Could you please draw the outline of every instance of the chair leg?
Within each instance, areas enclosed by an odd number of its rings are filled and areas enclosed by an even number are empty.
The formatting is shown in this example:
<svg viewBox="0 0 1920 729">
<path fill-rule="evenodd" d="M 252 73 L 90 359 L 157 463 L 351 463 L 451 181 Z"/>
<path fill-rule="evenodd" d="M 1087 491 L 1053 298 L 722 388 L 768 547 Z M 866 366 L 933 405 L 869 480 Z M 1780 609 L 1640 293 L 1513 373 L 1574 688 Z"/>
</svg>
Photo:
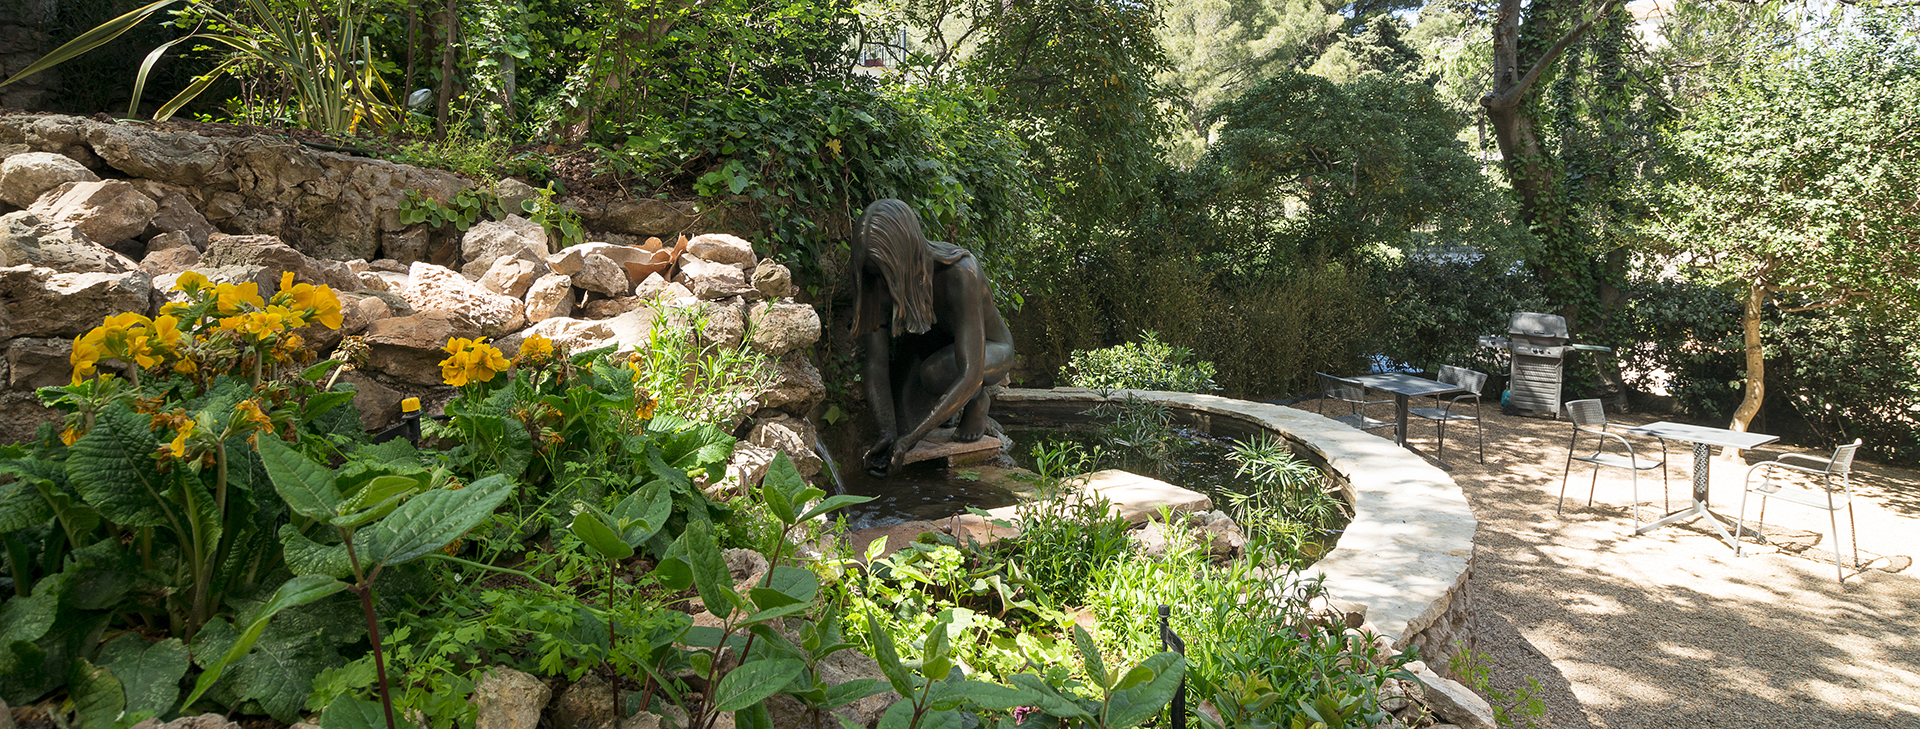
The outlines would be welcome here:
<svg viewBox="0 0 1920 729">
<path fill-rule="evenodd" d="M 1632 501 L 1630 505 L 1630 510 L 1634 524 L 1634 533 L 1638 533 L 1640 524 L 1638 508 L 1637 474 L 1639 469 L 1632 467 L 1631 481 L 1632 497 Z"/>
<path fill-rule="evenodd" d="M 1443 416 L 1438 425 L 1438 434 L 1439 442 L 1436 451 L 1436 460 L 1443 459 L 1444 455 L 1445 433 L 1446 426 L 1450 413 L 1443 411 Z"/>
<path fill-rule="evenodd" d="M 1745 543 L 1741 538 L 1746 530 L 1744 524 L 1744 513 L 1748 497 L 1751 492 L 1746 487 L 1750 486 L 1750 479 L 1747 484 L 1743 484 L 1743 491 L 1735 527 L 1734 538 L 1736 549 L 1736 557 L 1742 556 L 1742 549 Z"/>
<path fill-rule="evenodd" d="M 1475 415 L 1478 439 L 1479 461 L 1481 464 L 1485 464 L 1484 451 L 1484 420 L 1481 413 L 1478 399 L 1475 400 Z"/>
<path fill-rule="evenodd" d="M 1597 476 L 1600 470 L 1600 466 L 1596 463 L 1593 469 L 1593 476 L 1590 482 L 1590 492 L 1587 506 L 1591 507 L 1593 503 L 1596 490 L 1597 490 Z"/>
<path fill-rule="evenodd" d="M 1844 583 L 1844 570 L 1841 551 L 1838 544 L 1837 511 L 1829 508 L 1830 522 L 1836 571 L 1838 582 Z"/>
<path fill-rule="evenodd" d="M 1857 525 L 1855 521 L 1850 495 L 1849 497 L 1847 508 L 1849 515 L 1849 528 L 1856 573 L 1860 572 L 1862 568 L 1858 553 L 1857 538 Z"/>
<path fill-rule="evenodd" d="M 1561 514 L 1564 506 L 1564 496 L 1567 485 L 1570 478 L 1570 471 L 1574 448 L 1577 443 L 1577 431 L 1570 442 L 1565 470 L 1563 472 L 1563 482 L 1556 508 L 1556 515 Z"/>
</svg>

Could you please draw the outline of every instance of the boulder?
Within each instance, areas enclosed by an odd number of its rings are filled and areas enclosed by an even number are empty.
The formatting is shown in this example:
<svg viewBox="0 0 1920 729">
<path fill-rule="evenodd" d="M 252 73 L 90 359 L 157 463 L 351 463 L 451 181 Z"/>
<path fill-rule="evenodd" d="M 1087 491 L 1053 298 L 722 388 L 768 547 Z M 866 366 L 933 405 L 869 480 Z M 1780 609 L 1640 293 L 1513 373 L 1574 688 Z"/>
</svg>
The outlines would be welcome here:
<svg viewBox="0 0 1920 729">
<path fill-rule="evenodd" d="M 481 287 L 491 292 L 515 298 L 522 298 L 535 281 L 550 272 L 543 260 L 530 256 L 512 255 L 498 257 L 480 280 Z"/>
<path fill-rule="evenodd" d="M 138 270 L 116 273 L 95 272 L 65 273 L 29 266 L 0 267 L 0 299 L 12 316 L 12 334 L 17 337 L 74 338 L 100 325 L 107 316 L 127 311 L 149 313 L 153 288 L 151 278 Z"/>
<path fill-rule="evenodd" d="M 1421 660 L 1406 664 L 1405 669 L 1421 683 L 1424 702 L 1435 714 L 1451 723 L 1467 729 L 1496 729 L 1496 719 L 1490 704 L 1465 686 L 1453 680 L 1439 676 Z"/>
<path fill-rule="evenodd" d="M 804 417 L 817 405 L 825 400 L 825 386 L 821 375 L 804 352 L 791 352 L 778 360 L 774 380 L 756 394 L 756 403 L 762 408 L 776 408 L 793 415 Z"/>
<path fill-rule="evenodd" d="M 369 373 L 355 369 L 342 372 L 340 380 L 354 385 L 355 393 L 352 401 L 355 408 L 360 414 L 362 429 L 371 432 L 385 428 L 397 421 L 400 415 L 400 403 L 405 398 L 403 394 L 379 381 Z"/>
<path fill-rule="evenodd" d="M 807 304 L 762 302 L 753 306 L 748 319 L 749 343 L 756 350 L 773 357 L 779 357 L 791 351 L 807 348 L 817 341 L 821 333 L 821 323 L 817 312 Z"/>
<path fill-rule="evenodd" d="M 370 294 L 357 292 L 341 292 L 336 295 L 341 303 L 342 319 L 341 333 L 348 336 L 360 333 L 374 322 L 400 315 L 390 305 L 386 300 Z"/>
<path fill-rule="evenodd" d="M 9 389 L 31 391 L 40 387 L 64 385 L 71 383 L 72 365 L 70 361 L 73 345 L 72 340 L 56 338 L 45 339 L 21 337 L 6 341 L 4 355 L 7 366 L 5 380 Z"/>
<path fill-rule="evenodd" d="M 156 203 L 123 180 L 101 180 L 88 182 L 67 182 L 44 193 L 27 209 L 45 221 L 53 224 L 68 223 L 93 240 L 109 244 L 135 237 L 144 232 L 158 210 Z"/>
<path fill-rule="evenodd" d="M 818 438 L 814 428 L 808 421 L 781 413 L 774 417 L 757 419 L 746 441 L 750 444 L 785 452 L 801 475 L 810 478 L 820 474 L 824 463 L 813 447 Z"/>
<path fill-rule="evenodd" d="M 731 265 L 741 269 L 750 270 L 754 268 L 756 260 L 752 244 L 745 240 L 729 234 L 720 233 L 700 235 L 689 240 L 686 253 L 706 261 Z"/>
<path fill-rule="evenodd" d="M 769 299 L 779 299 L 791 297 L 794 292 L 790 270 L 784 265 L 770 261 L 762 261 L 753 270 L 750 283 L 763 296 Z"/>
<path fill-rule="evenodd" d="M 585 203 L 576 199 L 567 199 L 562 204 L 577 210 L 589 228 L 642 236 L 654 236 L 669 237 L 692 226 L 699 221 L 699 215 L 691 210 L 692 205 L 649 199 L 610 202 L 604 205 Z"/>
<path fill-rule="evenodd" d="M 469 329 L 485 336 L 498 336 L 520 328 L 524 323 L 524 305 L 519 299 L 488 292 L 476 283 L 445 267 L 416 262 L 410 268 L 407 285 L 400 294 L 415 309 L 422 312 L 439 312 L 470 323 L 462 329 Z"/>
<path fill-rule="evenodd" d="M 461 239 L 462 260 L 466 262 L 460 272 L 472 279 L 480 279 L 499 257 L 518 254 L 523 251 L 537 257 L 546 257 L 550 252 L 547 233 L 542 226 L 518 215 L 510 215 L 503 221 L 483 221 L 475 224 L 464 233 Z"/>
<path fill-rule="evenodd" d="M 185 231 L 176 231 L 174 232 L 155 234 L 148 239 L 145 249 L 147 253 L 178 248 L 192 248 L 196 254 L 201 252 L 205 246 L 196 245 Z"/>
<path fill-rule="evenodd" d="M 610 319 L 645 306 L 647 302 L 641 298 L 630 296 L 613 298 L 599 298 L 588 301 L 584 307 L 584 317 L 591 319 Z"/>
<path fill-rule="evenodd" d="M 258 266 L 271 272 L 259 293 L 266 298 L 279 291 L 279 272 L 293 271 L 297 282 L 329 286 L 338 290 L 351 290 L 359 288 L 358 278 L 342 263 L 310 258 L 272 235 L 231 235 L 217 234 L 211 237 L 207 248 L 201 257 L 200 265 L 214 268 L 244 266 Z"/>
<path fill-rule="evenodd" d="M 417 226 L 387 234 L 383 238 L 378 252 L 387 260 L 396 262 L 403 267 L 414 262 L 428 260 L 434 249 L 434 231 L 423 226 Z"/>
<path fill-rule="evenodd" d="M 33 440 L 38 427 L 44 423 L 60 423 L 64 417 L 61 412 L 42 405 L 33 391 L 8 390 L 0 392 L 0 442 L 15 443 Z"/>
<path fill-rule="evenodd" d="M 556 348 L 571 353 L 584 351 L 604 346 L 614 338 L 606 322 L 560 317 L 552 317 L 535 323 L 530 327 L 502 338 L 497 344 L 503 352 L 513 355 L 518 353 L 521 344 L 526 338 L 537 335 L 552 341 Z"/>
<path fill-rule="evenodd" d="M 703 344 L 712 344 L 729 350 L 739 348 L 745 340 L 746 322 L 744 303 L 737 299 L 717 300 L 719 301 L 678 300 L 665 303 L 667 325 L 672 329 L 689 333 L 698 332 Z"/>
<path fill-rule="evenodd" d="M 680 263 L 680 272 L 674 280 L 688 287 L 698 298 L 710 300 L 742 295 L 755 290 L 746 283 L 745 274 L 737 267 L 727 264 L 711 262 L 692 256 L 683 256 Z"/>
<path fill-rule="evenodd" d="M 177 275 L 200 264 L 201 256 L 194 247 L 189 245 L 182 247 L 176 247 L 152 251 L 143 258 L 138 266 L 140 270 L 155 278 L 170 274 Z"/>
<path fill-rule="evenodd" d="M 736 584 L 753 580 L 764 576 L 769 568 L 768 558 L 753 549 L 731 548 L 725 550 L 722 556 L 730 577 Z"/>
<path fill-rule="evenodd" d="M 44 152 L 29 152 L 10 156 L 0 163 L 0 199 L 16 207 L 24 208 L 30 206 L 44 193 L 67 183 L 94 182 L 100 179 L 96 174 L 72 159 L 62 155 Z"/>
<path fill-rule="evenodd" d="M 411 316 L 389 318 L 374 322 L 365 329 L 364 340 L 368 349 L 367 366 L 398 381 L 422 385 L 441 385 L 443 380 L 439 363 L 447 357 L 443 347 L 450 338 L 474 336 L 465 324 L 446 312 L 425 311 Z"/>
<path fill-rule="evenodd" d="M 120 273 L 137 268 L 130 259 L 99 244 L 71 225 L 54 225 L 32 212 L 22 211 L 0 216 L 0 266 L 28 265 L 68 272 L 95 272 Z"/>
<path fill-rule="evenodd" d="M 657 272 L 649 275 L 644 279 L 636 284 L 633 292 L 634 296 L 643 301 L 652 301 L 661 298 L 671 284 Z"/>
<path fill-rule="evenodd" d="M 501 666 L 489 667 L 476 685 L 469 701 L 479 708 L 475 729 L 537 729 L 541 715 L 552 696 L 552 691 L 543 680 L 528 674 Z"/>
<path fill-rule="evenodd" d="M 614 687 L 595 674 L 589 673 L 581 680 L 568 687 L 549 708 L 547 724 L 553 727 L 574 727 L 582 729 L 599 729 L 615 720 L 614 705 L 616 694 Z"/>
<path fill-rule="evenodd" d="M 493 192 L 498 199 L 503 210 L 509 213 L 518 214 L 525 212 L 524 202 L 540 199 L 540 191 L 527 183 L 514 178 L 509 177 L 499 180 L 494 186 Z"/>
<path fill-rule="evenodd" d="M 744 494 L 746 489 L 760 484 L 776 453 L 773 449 L 746 443 L 740 443 L 735 446 L 725 470 L 727 476 L 714 487 L 710 487 L 708 495 L 723 500 Z"/>
<path fill-rule="evenodd" d="M 150 237 L 166 233 L 184 233 L 195 247 L 205 249 L 211 235 L 218 232 L 196 208 L 184 189 L 177 186 L 146 180 L 134 180 L 133 184 L 138 190 L 158 204 L 158 209 L 142 235 Z"/>
<path fill-rule="evenodd" d="M 572 283 L 569 276 L 550 273 L 539 278 L 531 284 L 525 293 L 524 316 L 527 321 L 537 323 L 548 319 L 571 316 L 573 308 Z"/>
<path fill-rule="evenodd" d="M 621 264 L 606 256 L 596 253 L 588 253 L 582 257 L 580 271 L 569 274 L 573 279 L 574 285 L 580 288 L 609 296 L 626 296 L 632 289 L 626 270 Z"/>
</svg>

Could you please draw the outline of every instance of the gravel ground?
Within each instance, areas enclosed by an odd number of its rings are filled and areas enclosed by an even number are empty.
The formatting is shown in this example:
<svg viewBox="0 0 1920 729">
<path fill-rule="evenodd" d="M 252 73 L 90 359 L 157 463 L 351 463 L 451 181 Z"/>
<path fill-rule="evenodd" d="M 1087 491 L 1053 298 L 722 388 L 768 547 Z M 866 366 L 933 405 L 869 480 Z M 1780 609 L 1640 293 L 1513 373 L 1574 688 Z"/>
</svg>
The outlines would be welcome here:
<svg viewBox="0 0 1920 729">
<path fill-rule="evenodd" d="M 1487 656 L 1495 689 L 1515 693 L 1537 680 L 1543 727 L 1592 728 L 1716 727 L 1741 728 L 1887 727 L 1920 729 L 1920 582 L 1912 565 L 1920 540 L 1920 471 L 1862 462 L 1856 465 L 1857 515 L 1863 572 L 1849 568 L 1845 585 L 1836 582 L 1825 512 L 1777 502 L 1767 510 L 1769 545 L 1748 542 L 1740 559 L 1702 521 L 1633 536 L 1630 483 L 1623 468 L 1602 471 L 1591 508 L 1585 504 L 1590 471 L 1576 464 L 1563 515 L 1554 514 L 1572 426 L 1567 421 L 1504 416 L 1488 408 L 1485 466 L 1473 458 L 1473 427 L 1450 428 L 1443 467 L 1461 484 L 1480 522 L 1474 580 L 1478 649 Z M 1745 463 L 1714 458 L 1710 505 L 1734 515 L 1746 466 L 1792 451 L 1831 454 L 1776 445 L 1743 454 Z M 1679 445 L 1669 463 L 1674 509 L 1688 496 L 1692 452 Z M 1658 470 L 1640 480 L 1642 519 L 1664 514 Z M 1431 461 L 1435 427 L 1415 419 L 1408 443 Z M 1614 416 L 1626 424 L 1652 422 L 1657 417 Z M 1844 512 L 1840 524 L 1844 553 L 1848 530 Z M 1391 438 L 1391 428 L 1372 432 Z"/>
</svg>

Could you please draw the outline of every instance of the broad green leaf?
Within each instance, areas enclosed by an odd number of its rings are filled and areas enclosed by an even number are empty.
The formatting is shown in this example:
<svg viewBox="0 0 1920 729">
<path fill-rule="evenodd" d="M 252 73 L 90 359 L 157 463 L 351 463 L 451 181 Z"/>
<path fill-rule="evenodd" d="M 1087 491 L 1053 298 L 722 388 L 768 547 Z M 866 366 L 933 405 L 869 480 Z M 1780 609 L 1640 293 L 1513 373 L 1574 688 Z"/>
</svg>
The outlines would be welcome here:
<svg viewBox="0 0 1920 729">
<path fill-rule="evenodd" d="M 768 582 L 768 587 L 797 602 L 810 602 L 817 596 L 819 587 L 818 577 L 810 570 L 785 565 L 777 565 L 770 571 Z"/>
<path fill-rule="evenodd" d="M 283 547 L 283 558 L 289 571 L 296 575 L 319 575 L 347 580 L 352 574 L 351 559 L 344 544 L 322 545 L 303 536 L 292 524 L 284 524 L 279 531 L 279 539 Z"/>
<path fill-rule="evenodd" d="M 738 729 L 786 729 L 774 727 L 772 718 L 765 702 L 758 702 L 733 713 L 734 726 Z"/>
<path fill-rule="evenodd" d="M 650 574 L 659 580 L 661 584 L 669 589 L 677 591 L 685 589 L 693 584 L 693 575 L 691 566 L 685 557 L 663 558 Z"/>
<path fill-rule="evenodd" d="M 822 501 L 799 517 L 798 521 L 806 521 L 827 513 L 849 506 L 872 501 L 875 497 L 850 495 L 835 495 Z"/>
<path fill-rule="evenodd" d="M 290 607 L 310 603 L 348 588 L 346 583 L 320 575 L 296 576 L 282 585 L 256 613 L 252 622 L 218 660 L 206 667 L 183 705 L 190 706 L 216 682 L 227 666 L 248 653 L 275 614 Z"/>
<path fill-rule="evenodd" d="M 1149 666 L 1144 664 L 1136 666 L 1127 672 L 1114 687 L 1116 691 L 1129 689 L 1153 679 L 1156 674 Z"/>
<path fill-rule="evenodd" d="M 1082 705 L 1082 700 L 1064 694 L 1049 684 L 1042 678 L 1033 674 L 1017 674 L 1007 678 L 1009 682 L 1029 693 L 1032 705 L 1051 715 L 1064 718 L 1087 719 L 1094 718 Z"/>
<path fill-rule="evenodd" d="M 805 481 L 784 451 L 776 453 L 763 478 L 763 489 L 779 490 L 792 504 L 804 501 L 796 498 L 806 487 Z"/>
<path fill-rule="evenodd" d="M 771 514 L 783 524 L 792 525 L 797 523 L 795 508 L 786 490 L 773 484 L 770 479 L 765 479 L 760 492 L 762 499 Z"/>
<path fill-rule="evenodd" d="M 889 690 L 886 684 L 877 679 L 869 678 L 861 678 L 828 687 L 815 708 L 830 710 L 853 702 Z"/>
<path fill-rule="evenodd" d="M 342 364 L 344 360 L 335 358 L 312 364 L 302 370 L 300 374 L 301 378 L 314 382 L 319 382 L 324 378 L 335 368 Z"/>
<path fill-rule="evenodd" d="M 626 542 L 594 512 L 584 510 L 574 516 L 571 529 L 585 544 L 603 557 L 614 560 L 622 560 L 634 555 L 634 547 Z"/>
<path fill-rule="evenodd" d="M 1143 661 L 1139 666 L 1152 671 L 1152 678 L 1129 688 L 1114 691 L 1109 695 L 1105 712 L 1107 725 L 1116 729 L 1135 726 L 1153 717 L 1171 701 L 1185 675 L 1186 665 L 1183 657 L 1173 652 L 1162 652 Z"/>
<path fill-rule="evenodd" d="M 730 671 L 719 682 L 714 692 L 713 707 L 716 711 L 738 711 L 761 701 L 777 692 L 805 669 L 806 665 L 803 661 L 789 659 L 769 660 L 751 660 Z"/>
<path fill-rule="evenodd" d="M 930 711 L 922 715 L 918 729 L 960 729 L 965 726 L 965 716 L 960 710 L 951 710 Z"/>
<path fill-rule="evenodd" d="M 263 709 L 277 720 L 291 724 L 299 720 L 315 680 L 322 670 L 345 662 L 330 647 L 321 630 L 294 635 L 280 633 L 277 627 L 262 638 L 254 650 L 227 669 L 240 699 L 258 701 Z"/>
<path fill-rule="evenodd" d="M 725 620 L 731 613 L 739 598 L 733 591 L 731 575 L 715 542 L 709 526 L 702 522 L 692 522 L 683 534 L 694 583 L 708 611 Z"/>
<path fill-rule="evenodd" d="M 354 529 L 387 516 L 397 509 L 406 499 L 409 494 L 401 493 L 392 495 L 372 506 L 356 511 L 347 512 L 328 520 L 331 525 L 345 529 Z"/>
<path fill-rule="evenodd" d="M 938 704 L 961 701 L 984 710 L 1005 710 L 1016 706 L 1029 705 L 1035 700 L 1033 694 L 1025 690 L 972 680 L 942 683 L 933 691 L 932 702 Z"/>
<path fill-rule="evenodd" d="M 189 666 L 189 655 L 186 647 L 177 637 L 149 644 L 134 633 L 125 633 L 103 646 L 99 657 L 100 665 L 109 669 L 121 680 L 125 698 L 125 711 L 130 714 L 145 712 L 152 716 L 162 716 L 172 711 L 179 696 L 179 685 Z"/>
<path fill-rule="evenodd" d="M 459 490 L 436 489 L 414 497 L 383 519 L 362 529 L 356 541 L 366 543 L 366 560 L 376 563 L 401 564 L 443 547 L 473 528 L 490 515 L 513 490 L 514 482 L 505 476 L 497 474 L 481 479 Z"/>
<path fill-rule="evenodd" d="M 54 594 L 35 594 L 35 595 L 10 597 L 0 604 L 0 645 L 18 641 L 34 641 L 43 636 L 55 621 L 58 604 L 58 596 Z"/>
<path fill-rule="evenodd" d="M 360 699 L 348 694 L 341 694 L 326 706 L 320 717 L 320 726 L 324 729 L 386 729 L 383 706 L 377 702 Z"/>
<path fill-rule="evenodd" d="M 894 703 L 884 712 L 876 725 L 875 729 L 913 729 L 913 707 L 909 701 L 903 700 Z"/>
<path fill-rule="evenodd" d="M 71 487 L 106 519 L 116 525 L 145 527 L 168 526 L 185 536 L 188 532 L 184 506 L 173 503 L 167 496 L 167 478 L 156 470 L 153 454 L 159 445 L 149 427 L 150 419 L 135 413 L 117 401 L 96 414 L 94 427 L 77 441 L 69 451 L 66 466 Z"/>
<path fill-rule="evenodd" d="M 84 660 L 76 660 L 72 669 L 73 675 L 69 683 L 69 690 L 77 720 L 77 729 L 111 729 L 125 708 L 123 684 L 111 670 L 94 665 Z"/>
<path fill-rule="evenodd" d="M 342 513 L 369 508 L 383 503 L 396 496 L 402 497 L 425 490 L 428 486 L 426 473 L 417 476 L 385 475 L 376 476 L 354 492 L 353 496 L 347 499 L 338 507 L 338 512 Z"/>
<path fill-rule="evenodd" d="M 15 477 L 8 483 L 0 484 L 0 535 L 44 523 L 54 515 L 51 507 L 31 481 L 38 480 L 45 483 L 45 479 L 35 479 L 9 467 L 13 461 L 0 462 L 0 474 L 9 474 Z"/>
<path fill-rule="evenodd" d="M 1099 650 L 1089 634 L 1077 622 L 1073 627 L 1073 639 L 1086 667 L 1087 672 L 1095 684 L 1104 691 L 1110 688 L 1112 683 Z"/>
<path fill-rule="evenodd" d="M 331 470 L 311 460 L 275 436 L 258 438 L 257 449 L 261 462 L 272 481 L 276 490 L 294 512 L 312 519 L 328 519 L 334 516 L 342 499 L 335 483 L 335 475 Z"/>
<path fill-rule="evenodd" d="M 867 615 L 869 631 L 875 647 L 875 657 L 884 675 L 895 692 L 904 697 L 911 696 L 916 685 L 912 675 L 901 662 L 892 636 L 883 626 L 874 615 Z"/>
<path fill-rule="evenodd" d="M 665 527 L 667 521 L 671 516 L 672 496 L 670 487 L 665 482 L 653 481 L 630 494 L 617 505 L 613 515 L 620 520 L 621 539 L 630 545 L 638 546 Z"/>
</svg>

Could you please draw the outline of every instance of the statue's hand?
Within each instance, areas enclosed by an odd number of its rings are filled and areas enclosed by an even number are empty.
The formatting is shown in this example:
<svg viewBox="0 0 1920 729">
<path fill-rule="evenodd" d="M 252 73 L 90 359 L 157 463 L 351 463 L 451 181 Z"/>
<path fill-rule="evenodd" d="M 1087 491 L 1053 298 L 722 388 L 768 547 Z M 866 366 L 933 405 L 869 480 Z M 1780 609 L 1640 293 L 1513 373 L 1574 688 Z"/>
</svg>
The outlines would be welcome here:
<svg viewBox="0 0 1920 729">
<path fill-rule="evenodd" d="M 866 451 L 863 457 L 863 466 L 865 471 L 874 478 L 886 478 L 898 465 L 891 457 L 895 440 L 889 437 L 883 437 L 880 441 Z"/>
<path fill-rule="evenodd" d="M 906 457 L 911 449 L 911 447 L 903 442 L 897 442 L 893 444 L 890 462 L 889 466 L 891 471 L 896 471 L 900 469 L 904 466 Z"/>
</svg>

